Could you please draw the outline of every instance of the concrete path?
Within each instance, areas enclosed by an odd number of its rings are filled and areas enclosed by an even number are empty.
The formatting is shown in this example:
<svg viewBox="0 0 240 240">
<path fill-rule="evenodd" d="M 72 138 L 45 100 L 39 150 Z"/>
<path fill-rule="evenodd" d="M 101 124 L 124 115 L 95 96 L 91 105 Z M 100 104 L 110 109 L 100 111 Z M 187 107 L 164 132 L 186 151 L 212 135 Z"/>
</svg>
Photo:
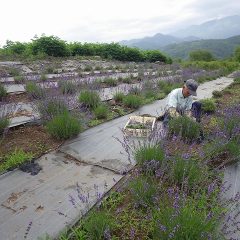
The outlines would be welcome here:
<svg viewBox="0 0 240 240">
<path fill-rule="evenodd" d="M 42 169 L 38 175 L 32 176 L 19 170 L 7 173 L 0 176 L 0 239 L 9 240 L 23 239 L 27 231 L 26 239 L 35 239 L 47 232 L 51 237 L 56 237 L 60 230 L 67 226 L 74 224 L 80 217 L 83 214 L 100 199 L 102 195 L 112 188 L 123 176 L 122 173 L 129 170 L 134 166 L 134 162 L 130 162 L 121 144 L 114 137 L 122 139 L 122 134 L 121 130 L 127 121 L 128 115 L 100 125 L 90 129 L 82 133 L 76 138 L 67 142 L 60 148 L 60 152 L 52 152 L 41 157 L 38 161 Z M 198 98 L 210 98 L 212 90 L 221 90 L 231 83 L 233 80 L 229 78 L 222 78 L 214 81 L 205 83 L 199 87 Z M 156 115 L 161 113 L 165 104 L 165 98 L 152 104 L 147 105 L 130 115 L 143 114 L 147 114 Z"/>
</svg>

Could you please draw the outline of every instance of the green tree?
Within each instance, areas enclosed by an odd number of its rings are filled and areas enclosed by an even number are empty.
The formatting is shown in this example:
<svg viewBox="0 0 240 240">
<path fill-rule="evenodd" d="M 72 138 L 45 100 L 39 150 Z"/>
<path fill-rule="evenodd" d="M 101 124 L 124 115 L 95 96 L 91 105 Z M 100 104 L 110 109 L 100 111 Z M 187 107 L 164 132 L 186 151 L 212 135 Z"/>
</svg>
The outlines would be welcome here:
<svg viewBox="0 0 240 240">
<path fill-rule="evenodd" d="M 17 41 L 18 42 L 12 42 L 14 41 L 7 40 L 6 43 L 7 44 L 3 46 L 3 49 L 7 52 L 5 53 L 14 54 L 23 54 L 27 47 L 27 44 L 26 43 L 22 43 Z"/>
<path fill-rule="evenodd" d="M 211 54 L 212 53 L 206 50 L 196 50 L 194 51 L 193 51 L 189 53 L 189 57 L 191 61 L 205 61 L 210 62 L 208 61 L 213 61 L 214 59 L 213 55 Z"/>
<path fill-rule="evenodd" d="M 158 50 L 147 50 L 143 53 L 145 53 L 146 59 L 147 61 L 152 62 L 160 61 L 161 62 L 167 62 L 167 57 L 164 55 Z"/>
<path fill-rule="evenodd" d="M 42 35 L 42 36 L 38 38 L 37 35 L 32 41 L 32 50 L 34 55 L 36 55 L 40 53 L 44 53 L 50 56 L 58 57 L 62 57 L 70 55 L 66 42 L 57 37 L 53 36 L 48 36 Z"/>
<path fill-rule="evenodd" d="M 235 54 L 235 58 L 239 63 L 240 61 L 240 46 L 236 48 L 235 51 L 234 56 Z"/>
</svg>

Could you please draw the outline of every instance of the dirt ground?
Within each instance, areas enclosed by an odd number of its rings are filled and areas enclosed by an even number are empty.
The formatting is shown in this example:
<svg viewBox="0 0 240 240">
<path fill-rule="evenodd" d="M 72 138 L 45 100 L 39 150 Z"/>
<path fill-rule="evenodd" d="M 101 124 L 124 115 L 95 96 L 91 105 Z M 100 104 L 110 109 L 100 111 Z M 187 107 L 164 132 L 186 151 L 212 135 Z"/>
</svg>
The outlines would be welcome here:
<svg viewBox="0 0 240 240">
<path fill-rule="evenodd" d="M 22 126 L 14 129 L 10 129 L 0 141 L 0 160 L 2 160 L 6 154 L 10 154 L 11 153 L 17 148 L 22 149 L 26 152 L 30 152 L 33 153 L 34 157 L 38 157 L 42 155 L 46 152 L 55 149 L 60 145 L 61 145 L 63 141 L 59 141 L 54 139 L 45 131 L 43 126 Z"/>
</svg>

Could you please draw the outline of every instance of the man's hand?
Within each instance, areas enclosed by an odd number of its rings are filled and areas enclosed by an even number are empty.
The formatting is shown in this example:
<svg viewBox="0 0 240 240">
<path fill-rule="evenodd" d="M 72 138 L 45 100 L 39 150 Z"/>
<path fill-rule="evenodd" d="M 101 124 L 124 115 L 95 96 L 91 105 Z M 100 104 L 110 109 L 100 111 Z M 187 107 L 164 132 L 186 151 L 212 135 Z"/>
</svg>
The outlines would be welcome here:
<svg viewBox="0 0 240 240">
<path fill-rule="evenodd" d="M 185 110 L 185 115 L 191 119 L 195 121 L 197 120 L 195 119 L 197 118 L 193 117 L 191 110 L 187 110 L 186 112 Z"/>
<path fill-rule="evenodd" d="M 171 118 L 172 117 L 173 119 L 173 117 L 177 117 L 181 115 L 177 112 L 176 108 L 171 107 L 171 108 L 168 109 L 168 112 Z"/>
</svg>

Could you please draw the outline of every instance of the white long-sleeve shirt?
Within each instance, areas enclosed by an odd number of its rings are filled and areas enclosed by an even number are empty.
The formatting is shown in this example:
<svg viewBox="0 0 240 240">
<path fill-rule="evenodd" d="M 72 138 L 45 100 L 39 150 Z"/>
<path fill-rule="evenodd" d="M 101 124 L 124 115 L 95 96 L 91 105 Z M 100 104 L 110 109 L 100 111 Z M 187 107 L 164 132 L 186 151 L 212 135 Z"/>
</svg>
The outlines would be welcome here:
<svg viewBox="0 0 240 240">
<path fill-rule="evenodd" d="M 191 95 L 187 97 L 184 98 L 182 91 L 182 88 L 178 88 L 173 90 L 169 93 L 167 100 L 166 109 L 167 110 L 170 108 L 177 108 L 175 109 L 179 112 L 182 112 L 191 110 L 193 101 L 193 99 Z"/>
</svg>

